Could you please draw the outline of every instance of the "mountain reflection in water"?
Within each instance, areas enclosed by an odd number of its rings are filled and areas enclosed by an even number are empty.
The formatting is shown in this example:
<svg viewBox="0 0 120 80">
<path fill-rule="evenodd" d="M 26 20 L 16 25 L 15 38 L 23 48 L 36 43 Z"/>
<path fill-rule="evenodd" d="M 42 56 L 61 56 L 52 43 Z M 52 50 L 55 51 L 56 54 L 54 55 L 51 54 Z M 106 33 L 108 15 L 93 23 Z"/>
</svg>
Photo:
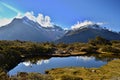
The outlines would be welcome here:
<svg viewBox="0 0 120 80">
<path fill-rule="evenodd" d="M 26 59 L 25 61 L 21 62 L 14 68 L 8 72 L 9 75 L 13 75 L 18 73 L 16 72 L 34 72 L 45 73 L 46 70 L 54 68 L 69 67 L 85 67 L 90 68 L 95 67 L 97 68 L 102 66 L 106 64 L 107 64 L 107 62 L 112 60 L 114 59 L 118 59 L 116 58 L 107 57 L 105 56 L 106 57 L 96 56 L 73 56 L 69 57 L 59 57 L 43 58 L 34 58 Z"/>
</svg>

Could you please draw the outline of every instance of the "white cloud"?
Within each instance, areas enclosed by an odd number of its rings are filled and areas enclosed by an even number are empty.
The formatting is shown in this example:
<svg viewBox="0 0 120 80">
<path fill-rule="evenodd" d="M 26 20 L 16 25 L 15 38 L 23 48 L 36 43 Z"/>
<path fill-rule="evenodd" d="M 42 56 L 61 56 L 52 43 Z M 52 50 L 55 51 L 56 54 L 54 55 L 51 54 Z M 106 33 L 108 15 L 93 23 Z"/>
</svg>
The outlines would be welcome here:
<svg viewBox="0 0 120 80">
<path fill-rule="evenodd" d="M 28 62 L 24 62 L 22 63 L 26 66 L 32 66 L 32 64 L 29 60 Z"/>
<path fill-rule="evenodd" d="M 15 18 L 22 18 L 24 16 L 20 13 L 18 13 L 17 16 L 16 16 L 12 18 L 1 18 L 0 21 L 0 27 L 4 26 L 8 24 Z"/>
<path fill-rule="evenodd" d="M 25 16 L 29 19 L 35 22 L 38 22 L 41 26 L 46 27 L 52 27 L 53 25 L 51 22 L 51 18 L 48 16 L 43 16 L 43 14 L 39 14 L 37 15 L 39 16 L 35 17 L 33 12 L 26 12 L 24 16 Z"/>
<path fill-rule="evenodd" d="M 104 25 L 106 23 L 99 22 L 95 24 L 99 25 Z"/>
<path fill-rule="evenodd" d="M 44 60 L 44 63 L 47 64 L 49 63 L 49 60 Z"/>
<path fill-rule="evenodd" d="M 26 12 L 24 16 L 28 17 L 29 19 L 35 22 L 38 22 L 41 26 L 46 27 L 53 27 L 53 23 L 51 22 L 51 18 L 48 16 L 44 16 L 43 14 L 39 14 L 37 15 L 39 16 L 35 17 L 33 12 L 27 12 L 27 14 Z"/>
<path fill-rule="evenodd" d="M 14 17 L 9 19 L 9 18 L 0 19 L 0 26 L 3 26 L 10 23 L 14 18 L 22 18 L 26 16 L 27 18 L 35 22 L 38 22 L 41 26 L 46 27 L 53 27 L 53 23 L 51 22 L 51 18 L 48 16 L 43 16 L 43 14 L 39 14 L 37 15 L 39 16 L 35 17 L 33 12 L 26 12 L 25 14 L 19 13 Z"/>
<path fill-rule="evenodd" d="M 19 12 L 15 18 L 23 18 L 23 14 L 20 13 Z"/>
<path fill-rule="evenodd" d="M 0 19 L 0 27 L 8 24 L 12 21 L 11 17 L 10 19 L 6 18 L 2 18 L 4 19 Z"/>
<path fill-rule="evenodd" d="M 44 23 L 44 16 L 42 14 L 38 14 L 37 19 L 36 19 L 38 23 L 42 25 L 43 23 L 44 25 L 43 21 Z"/>
<path fill-rule="evenodd" d="M 23 15 L 25 16 L 29 19 L 33 21 L 36 21 L 36 17 L 35 17 L 33 12 L 27 12 Z"/>
<path fill-rule="evenodd" d="M 41 26 L 46 27 L 52 27 L 53 25 L 51 22 L 51 18 L 48 16 L 44 16 L 43 14 L 39 14 L 37 15 L 39 16 L 35 17 L 33 12 L 27 12 L 23 15 L 25 16 L 29 19 L 35 22 L 38 22 Z"/>
<path fill-rule="evenodd" d="M 96 24 L 97 25 L 101 25 L 105 24 L 100 22 L 96 23 L 91 21 L 86 20 L 83 22 L 79 22 L 76 24 L 70 27 L 73 29 L 76 29 L 86 27 L 91 26 Z"/>
<path fill-rule="evenodd" d="M 14 14 L 15 11 L 15 13 L 19 13 L 20 14 L 21 13 L 22 15 L 22 12 L 15 8 L 10 5 L 7 4 L 1 1 L 0 2 L 1 6 L 2 5 L 0 8 L 0 12 L 3 12 L 3 14 L 5 10 L 3 9 L 5 8 L 9 8 L 6 10 L 11 10 Z M 0 27 L 8 24 L 16 17 L 10 18 L 3 18 L 2 14 L 0 17 Z M 5 16 L 7 16 L 11 13 L 9 13 Z M 8 11 L 6 11 L 6 12 L 7 12 Z"/>
<path fill-rule="evenodd" d="M 90 57 L 84 56 L 78 56 L 76 57 L 78 60 L 89 61 L 95 59 L 94 57 Z"/>
<path fill-rule="evenodd" d="M 51 22 L 51 18 L 49 16 L 45 16 L 45 18 L 42 14 L 38 14 L 37 19 L 36 17 L 36 21 L 42 26 L 45 27 L 52 27 L 53 25 Z"/>
<path fill-rule="evenodd" d="M 65 30 L 69 30 L 69 28 L 62 28 Z"/>
</svg>

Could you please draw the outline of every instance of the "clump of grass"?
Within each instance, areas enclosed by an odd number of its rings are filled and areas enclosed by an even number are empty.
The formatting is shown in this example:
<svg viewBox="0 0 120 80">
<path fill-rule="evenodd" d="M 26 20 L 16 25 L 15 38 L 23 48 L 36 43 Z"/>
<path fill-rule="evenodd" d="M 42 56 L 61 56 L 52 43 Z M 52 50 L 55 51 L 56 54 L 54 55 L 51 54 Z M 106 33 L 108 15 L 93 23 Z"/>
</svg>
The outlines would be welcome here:
<svg viewBox="0 0 120 80">
<path fill-rule="evenodd" d="M 120 59 L 116 60 L 114 60 L 110 62 L 104 66 L 103 66 L 99 68 L 83 68 L 77 67 L 63 68 L 58 68 L 53 70 L 49 70 L 48 73 L 49 74 L 58 80 L 111 80 L 113 78 L 120 78 L 120 68 L 119 70 L 120 66 Z"/>
<path fill-rule="evenodd" d="M 108 46 L 103 46 L 101 49 L 102 53 L 103 52 L 109 53 L 120 54 L 120 50 L 114 47 L 107 45 Z"/>
<path fill-rule="evenodd" d="M 31 73 L 21 72 L 19 73 L 15 76 L 13 76 L 9 79 L 12 80 L 54 80 L 54 78 L 52 76 L 48 75 L 43 75 L 39 73 Z"/>
<path fill-rule="evenodd" d="M 0 69 L 0 80 L 8 80 L 8 77 L 6 72 L 1 68 Z"/>
<path fill-rule="evenodd" d="M 62 77 L 61 75 L 61 80 L 83 80 L 83 79 L 77 76 L 69 75 L 63 75 Z"/>
</svg>

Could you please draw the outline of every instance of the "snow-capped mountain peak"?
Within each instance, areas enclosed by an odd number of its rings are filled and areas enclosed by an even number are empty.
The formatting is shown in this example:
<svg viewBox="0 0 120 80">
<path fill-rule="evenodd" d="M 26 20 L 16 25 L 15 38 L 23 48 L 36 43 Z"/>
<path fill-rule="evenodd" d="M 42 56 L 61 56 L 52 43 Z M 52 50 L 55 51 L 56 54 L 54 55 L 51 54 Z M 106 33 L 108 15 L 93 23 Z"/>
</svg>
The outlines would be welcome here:
<svg viewBox="0 0 120 80">
<path fill-rule="evenodd" d="M 41 25 L 43 27 L 53 27 L 53 23 L 51 22 L 51 18 L 49 16 L 45 16 L 42 14 L 38 14 L 37 18 L 36 15 L 35 17 L 33 12 L 26 12 L 24 16 L 25 17 L 29 18 L 28 19 L 33 21 L 39 23 L 39 25 Z"/>
<path fill-rule="evenodd" d="M 87 20 L 83 22 L 79 22 L 71 27 L 72 30 L 76 30 L 86 28 L 90 28 L 97 29 L 101 29 L 103 28 L 99 26 L 104 24 L 102 23 L 96 23 L 91 21 L 87 21 Z"/>
<path fill-rule="evenodd" d="M 4 26 L 0 28 L 0 40 L 17 40 L 32 41 L 42 42 L 49 41 L 53 41 L 60 38 L 61 37 L 65 34 L 65 32 L 61 27 L 54 25 L 52 26 L 54 27 L 46 27 L 42 26 L 37 22 L 30 19 L 26 16 L 25 16 L 21 18 L 14 18 L 9 24 Z"/>
</svg>

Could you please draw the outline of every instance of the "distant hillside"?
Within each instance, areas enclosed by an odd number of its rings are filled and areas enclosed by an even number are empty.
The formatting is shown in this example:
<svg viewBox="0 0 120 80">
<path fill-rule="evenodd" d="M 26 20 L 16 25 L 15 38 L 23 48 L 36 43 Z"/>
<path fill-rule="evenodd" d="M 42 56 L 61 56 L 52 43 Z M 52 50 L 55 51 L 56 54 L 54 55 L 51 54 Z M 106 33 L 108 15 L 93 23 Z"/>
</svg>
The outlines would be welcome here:
<svg viewBox="0 0 120 80">
<path fill-rule="evenodd" d="M 101 26 L 90 21 L 86 21 L 82 23 L 79 23 L 73 26 L 71 30 L 65 30 L 60 27 L 56 25 L 46 26 L 47 27 L 42 26 L 37 22 L 29 19 L 29 18 L 25 16 L 22 18 L 14 18 L 10 24 L 0 27 L 0 40 L 18 40 L 27 41 L 44 42 L 50 41 L 55 42 L 53 41 L 58 42 L 70 43 L 77 42 L 87 42 L 91 39 L 95 38 L 96 36 L 100 36 L 109 40 L 120 40 L 120 33 L 109 31 L 108 29 L 100 27 Z"/>
<path fill-rule="evenodd" d="M 68 31 L 63 37 L 56 41 L 57 42 L 71 43 L 76 42 L 87 42 L 91 39 L 93 39 L 97 36 L 100 36 L 106 39 L 111 40 L 120 40 L 120 34 L 119 34 L 115 32 L 110 31 L 106 29 L 102 28 L 97 25 L 92 25 L 92 26 L 80 28 L 73 30 Z"/>
</svg>

